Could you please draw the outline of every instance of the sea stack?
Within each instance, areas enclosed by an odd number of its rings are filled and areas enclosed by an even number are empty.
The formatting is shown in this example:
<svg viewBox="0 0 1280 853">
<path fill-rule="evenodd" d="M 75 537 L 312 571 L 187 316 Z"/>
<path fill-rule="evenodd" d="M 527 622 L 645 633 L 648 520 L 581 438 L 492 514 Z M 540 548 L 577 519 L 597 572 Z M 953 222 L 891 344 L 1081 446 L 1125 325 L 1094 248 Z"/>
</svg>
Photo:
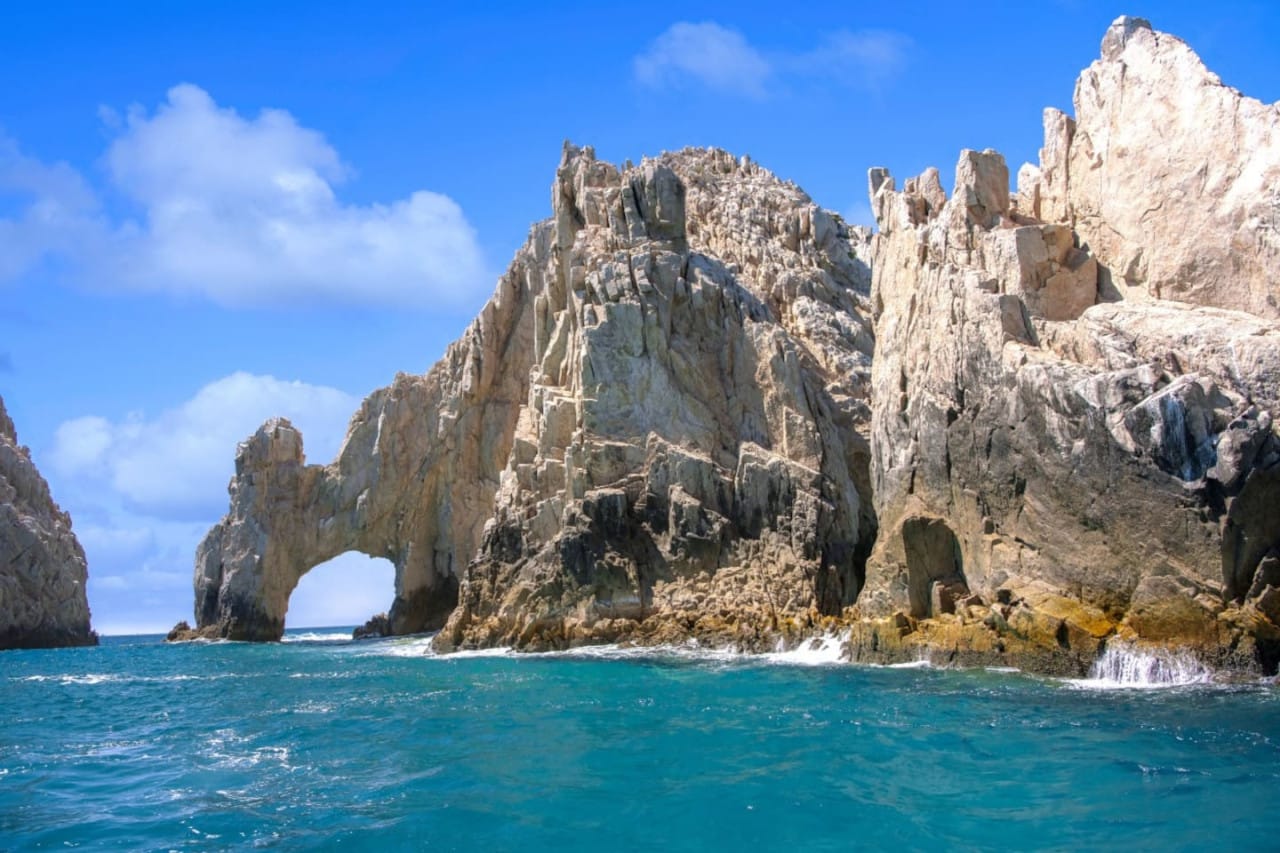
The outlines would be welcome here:
<svg viewBox="0 0 1280 853">
<path fill-rule="evenodd" d="M 292 589 L 310 567 L 352 548 L 396 564 L 390 633 L 436 630 L 438 649 L 499 645 L 534 650 L 598 642 L 704 642 L 762 650 L 822 632 L 847 631 L 849 657 L 876 662 L 929 657 L 1081 675 L 1111 641 L 1185 648 L 1217 666 L 1275 672 L 1280 649 L 1280 203 L 1280 119 L 1276 110 L 1221 85 L 1184 43 L 1135 18 L 1118 19 L 1076 87 L 1075 118 L 1047 110 L 1041 164 L 1022 167 L 1013 193 L 1007 163 L 996 151 L 962 151 L 949 199 L 936 169 L 898 185 L 884 169 L 870 170 L 870 191 L 879 233 L 852 227 L 752 161 L 708 148 L 671 153 L 620 168 L 567 144 L 552 189 L 552 218 L 536 225 L 480 316 L 426 376 L 402 376 L 365 400 L 332 464 L 306 465 L 300 433 L 285 421 L 271 421 L 239 447 L 229 512 L 200 545 L 195 572 L 197 630 L 207 636 L 278 639 Z"/>
<path fill-rule="evenodd" d="M 15 428 L 0 398 L 0 649 L 97 645 L 98 637 L 91 629 L 86 592 L 87 570 L 84 552 L 71 529 L 71 518 L 53 501 L 46 482 L 33 464 L 28 448 L 18 445 Z"/>
</svg>

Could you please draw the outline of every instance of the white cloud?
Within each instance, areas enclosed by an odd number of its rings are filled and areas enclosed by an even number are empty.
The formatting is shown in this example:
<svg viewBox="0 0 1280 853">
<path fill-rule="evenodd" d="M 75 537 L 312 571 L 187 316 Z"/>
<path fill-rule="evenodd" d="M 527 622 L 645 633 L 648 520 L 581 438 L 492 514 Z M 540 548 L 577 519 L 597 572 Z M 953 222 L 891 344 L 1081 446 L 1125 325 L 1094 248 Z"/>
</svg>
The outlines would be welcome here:
<svg viewBox="0 0 1280 853">
<path fill-rule="evenodd" d="M 713 22 L 694 23 L 677 22 L 660 35 L 633 62 L 633 71 L 638 83 L 653 88 L 679 88 L 686 85 L 699 85 L 720 93 L 758 98 L 766 96 L 777 81 L 787 78 L 828 78 L 845 85 L 875 90 L 905 67 L 912 41 L 904 35 L 887 31 L 835 31 L 824 36 L 816 48 L 806 51 L 780 51 L 766 54 L 752 45 L 741 33 Z"/>
<path fill-rule="evenodd" d="M 57 430 L 51 457 L 52 468 L 78 492 L 108 488 L 130 509 L 164 519 L 217 519 L 226 509 L 226 487 L 233 470 L 235 447 L 266 419 L 275 415 L 287 417 L 302 431 L 309 460 L 327 462 L 337 453 L 349 418 L 360 401 L 337 389 L 239 372 L 205 385 L 189 400 L 152 418 L 138 412 L 116 423 L 95 415 L 64 422 Z"/>
<path fill-rule="evenodd" d="M 174 88 L 152 113 L 135 105 L 123 118 L 105 110 L 103 123 L 117 134 L 103 158 L 109 180 L 124 200 L 142 212 L 138 219 L 111 221 L 101 213 L 100 199 L 77 172 L 64 164 L 46 165 L 21 153 L 14 142 L 0 137 L 0 192 L 28 199 L 16 214 L 0 218 L 0 279 L 19 276 L 46 257 L 66 258 L 77 264 L 80 276 L 102 288 L 125 288 L 196 295 L 230 306 L 324 302 L 394 305 L 462 304 L 491 285 L 476 235 L 457 204 L 445 195 L 421 190 L 389 203 L 343 204 L 335 190 L 351 173 L 320 132 L 303 127 L 285 110 L 265 110 L 251 118 L 219 105 L 201 88 L 185 83 Z"/>
<path fill-rule="evenodd" d="M 633 63 L 634 72 L 640 83 L 656 88 L 680 85 L 687 80 L 719 92 L 757 97 L 762 96 L 772 71 L 770 63 L 737 32 L 712 22 L 694 23 L 678 22 L 660 35 Z"/>
</svg>

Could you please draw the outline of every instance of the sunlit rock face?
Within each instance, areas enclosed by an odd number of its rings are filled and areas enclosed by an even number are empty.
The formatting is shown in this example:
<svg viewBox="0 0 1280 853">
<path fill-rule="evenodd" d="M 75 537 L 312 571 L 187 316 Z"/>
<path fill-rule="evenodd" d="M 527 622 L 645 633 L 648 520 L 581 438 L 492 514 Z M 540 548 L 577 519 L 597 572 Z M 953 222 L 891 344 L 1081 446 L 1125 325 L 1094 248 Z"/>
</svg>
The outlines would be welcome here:
<svg viewBox="0 0 1280 853">
<path fill-rule="evenodd" d="M 1119 19 L 1103 39 L 1103 57 L 1084 72 L 1076 89 L 1077 122 L 1051 112 L 1040 167 L 1024 167 L 1018 193 L 1010 197 L 1004 158 L 992 151 L 962 153 L 948 200 L 933 169 L 897 188 L 885 171 L 872 169 L 870 190 L 880 229 L 873 253 L 877 349 L 873 372 L 872 478 L 880 531 L 860 605 L 865 616 L 885 616 L 885 632 L 863 632 L 854 653 L 873 658 L 888 646 L 949 646 L 963 656 L 1033 655 L 1036 667 L 1080 671 L 1114 634 L 1170 645 L 1188 645 L 1216 659 L 1274 666 L 1280 541 L 1280 445 L 1274 423 L 1280 412 L 1280 335 L 1274 297 L 1280 282 L 1274 214 L 1278 155 L 1276 111 L 1220 86 L 1183 43 L 1133 19 Z"/>
<path fill-rule="evenodd" d="M 18 445 L 15 427 L 0 398 L 0 649 L 96 645 L 98 640 L 90 625 L 90 614 L 86 593 L 87 570 L 84 552 L 71 529 L 71 518 L 53 501 L 46 482 L 35 467 L 26 448 Z"/>
<path fill-rule="evenodd" d="M 839 612 L 856 599 L 875 529 L 868 480 L 869 370 L 873 341 L 868 320 L 867 232 L 849 228 L 796 189 L 747 160 L 712 150 L 688 150 L 620 168 L 597 160 L 590 150 L 567 146 L 552 190 L 553 218 L 535 227 L 479 319 L 424 378 L 403 376 L 365 401 L 335 462 L 325 467 L 304 464 L 299 433 L 283 420 L 269 423 L 239 449 L 229 515 L 208 534 L 196 561 L 197 622 L 203 631 L 247 640 L 280 636 L 289 595 L 303 571 L 351 548 L 391 559 L 397 567 L 396 597 L 389 618 L 396 634 L 439 627 L 441 647 L 499 644 L 541 649 L 602 640 L 699 636 L 760 644 Z"/>
<path fill-rule="evenodd" d="M 1071 224 L 1105 271 L 1101 282 L 1104 298 L 1157 298 L 1245 311 L 1273 321 L 1280 319 L 1280 129 L 1280 106 L 1252 99 L 1223 84 L 1181 39 L 1154 30 L 1146 20 L 1124 17 L 1113 23 L 1103 38 L 1100 57 L 1081 73 L 1074 92 L 1074 120 L 1051 108 L 1044 113 L 1045 142 L 1039 167 L 1025 167 L 1018 180 L 1020 210 L 1048 222 Z"/>
</svg>

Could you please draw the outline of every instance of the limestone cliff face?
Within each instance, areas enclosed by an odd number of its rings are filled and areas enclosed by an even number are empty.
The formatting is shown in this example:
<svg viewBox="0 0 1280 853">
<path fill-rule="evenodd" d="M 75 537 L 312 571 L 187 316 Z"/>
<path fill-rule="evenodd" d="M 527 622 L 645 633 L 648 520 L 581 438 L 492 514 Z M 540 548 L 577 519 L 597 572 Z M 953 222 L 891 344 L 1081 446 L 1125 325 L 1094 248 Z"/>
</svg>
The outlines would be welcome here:
<svg viewBox="0 0 1280 853">
<path fill-rule="evenodd" d="M 440 628 L 456 604 L 459 576 L 476 551 L 510 452 L 518 413 L 527 398 L 535 328 L 535 299 L 555 270 L 555 228 L 547 222 L 535 227 L 480 315 L 429 372 L 422 376 L 398 375 L 390 386 L 373 392 L 354 415 L 337 458 L 328 465 L 305 465 L 301 433 L 284 419 L 271 420 L 238 447 L 228 514 L 209 531 L 197 550 L 195 580 L 197 631 L 204 635 L 250 640 L 274 640 L 282 635 L 289 597 L 302 575 L 316 565 L 352 549 L 393 561 L 396 587 L 389 617 L 395 634 Z"/>
<path fill-rule="evenodd" d="M 280 636 L 289 593 L 306 569 L 349 548 L 391 558 L 398 570 L 390 627 L 398 634 L 445 625 L 438 641 L 444 647 L 493 644 L 543 649 L 606 639 L 702 635 L 760 643 L 787 624 L 807 624 L 855 601 L 874 534 L 868 475 L 869 368 L 873 342 L 867 316 L 866 238 L 760 167 L 718 151 L 689 150 L 620 169 L 597 160 L 590 149 L 567 147 L 552 192 L 554 218 L 535 227 L 479 319 L 426 377 L 403 377 L 365 401 L 334 464 L 305 466 L 298 433 L 285 422 L 269 422 L 239 450 L 230 513 L 203 542 L 197 560 L 197 621 L 205 631 L 238 638 L 268 639 Z"/>
<path fill-rule="evenodd" d="M 87 568 L 84 553 L 72 531 L 70 517 L 53 502 L 47 484 L 35 467 L 26 448 L 18 445 L 15 429 L 0 398 L 0 649 L 96 645 L 97 637 L 90 628 L 90 615 L 86 595 Z"/>
<path fill-rule="evenodd" d="M 872 488 L 881 529 L 860 606 L 865 616 L 899 615 L 855 636 L 855 654 L 871 658 L 910 646 L 947 648 L 963 657 L 1032 656 L 1040 669 L 1080 670 L 1112 635 L 1196 648 L 1219 661 L 1274 666 L 1280 634 L 1280 437 L 1280 332 L 1270 295 L 1280 278 L 1272 224 L 1249 219 L 1266 198 L 1250 180 L 1275 168 L 1275 113 L 1214 84 L 1183 43 L 1121 18 L 1103 40 L 1103 59 L 1085 72 L 1077 89 L 1078 127 L 1051 119 L 1038 175 L 1039 191 L 1009 197 L 1005 161 L 995 152 L 962 152 L 950 200 L 933 169 L 898 190 L 882 170 L 871 171 L 871 192 L 880 227 L 873 254 L 877 349 L 873 372 Z M 1237 105 L 1160 123 L 1152 116 L 1207 100 Z M 1130 285 L 1119 293 L 1106 285 L 1120 264 Z M 1179 168 L 1198 172 L 1205 182 L 1193 188 Z M 1209 153 L 1222 150 L 1233 160 L 1226 168 Z M 1257 137 L 1262 142 L 1253 153 L 1239 142 Z M 1176 294 L 1201 304 L 1158 300 Z"/>
</svg>

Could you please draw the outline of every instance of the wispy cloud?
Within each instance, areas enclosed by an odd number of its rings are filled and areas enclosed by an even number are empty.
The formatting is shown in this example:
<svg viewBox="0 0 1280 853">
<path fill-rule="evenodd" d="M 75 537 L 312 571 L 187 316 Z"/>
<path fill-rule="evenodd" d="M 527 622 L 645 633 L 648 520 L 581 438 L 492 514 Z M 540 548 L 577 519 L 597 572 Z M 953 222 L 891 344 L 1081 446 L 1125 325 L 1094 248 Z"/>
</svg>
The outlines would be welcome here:
<svg viewBox="0 0 1280 853">
<path fill-rule="evenodd" d="M 84 252 L 87 243 L 97 244 L 106 230 L 98 197 L 79 173 L 65 162 L 47 164 L 24 153 L 16 140 L 0 134 L 0 200 L 9 199 L 17 210 L 8 216 L 0 216 L 0 282 L 17 278 L 39 264 L 49 255 L 70 255 Z"/>
<path fill-rule="evenodd" d="M 700 87 L 722 94 L 753 98 L 766 98 L 784 84 L 821 77 L 842 85 L 876 91 L 905 68 L 913 42 L 906 36 L 896 32 L 876 30 L 853 31 L 839 30 L 825 34 L 811 50 L 766 52 L 751 44 L 742 33 L 713 22 L 678 22 L 666 30 L 633 60 L 633 72 L 639 84 L 653 89 Z"/>
<path fill-rule="evenodd" d="M 797 73 L 827 77 L 863 89 L 876 90 L 905 69 L 912 43 L 908 37 L 897 32 L 875 30 L 853 31 L 842 30 L 826 36 L 814 50 L 787 58 L 787 65 Z"/>
<path fill-rule="evenodd" d="M 315 300 L 343 303 L 433 305 L 462 303 L 491 286 L 477 237 L 459 206 L 449 197 L 423 189 L 391 202 L 362 205 L 342 203 L 336 192 L 351 172 L 320 132 L 301 126 L 287 111 L 269 109 L 249 118 L 218 104 L 201 87 L 187 84 L 174 87 L 153 111 L 135 105 L 122 116 L 104 109 L 104 124 L 115 136 L 103 159 L 112 188 L 142 214 L 136 219 L 110 219 L 102 211 L 101 195 L 67 164 L 46 164 L 21 152 L 13 140 L 0 139 L 0 193 L 26 200 L 17 214 L 0 219 L 0 280 L 18 277 L 45 259 L 70 260 L 83 278 L 97 286 L 198 295 L 226 305 L 305 304 Z"/>
<path fill-rule="evenodd" d="M 755 97 L 763 96 L 773 70 L 770 63 L 748 43 L 743 35 L 713 22 L 693 23 L 681 22 L 673 25 L 650 44 L 646 52 L 636 57 L 632 64 L 637 81 L 654 88 L 679 87 L 689 84 L 701 85 L 718 92 Z"/>
</svg>

